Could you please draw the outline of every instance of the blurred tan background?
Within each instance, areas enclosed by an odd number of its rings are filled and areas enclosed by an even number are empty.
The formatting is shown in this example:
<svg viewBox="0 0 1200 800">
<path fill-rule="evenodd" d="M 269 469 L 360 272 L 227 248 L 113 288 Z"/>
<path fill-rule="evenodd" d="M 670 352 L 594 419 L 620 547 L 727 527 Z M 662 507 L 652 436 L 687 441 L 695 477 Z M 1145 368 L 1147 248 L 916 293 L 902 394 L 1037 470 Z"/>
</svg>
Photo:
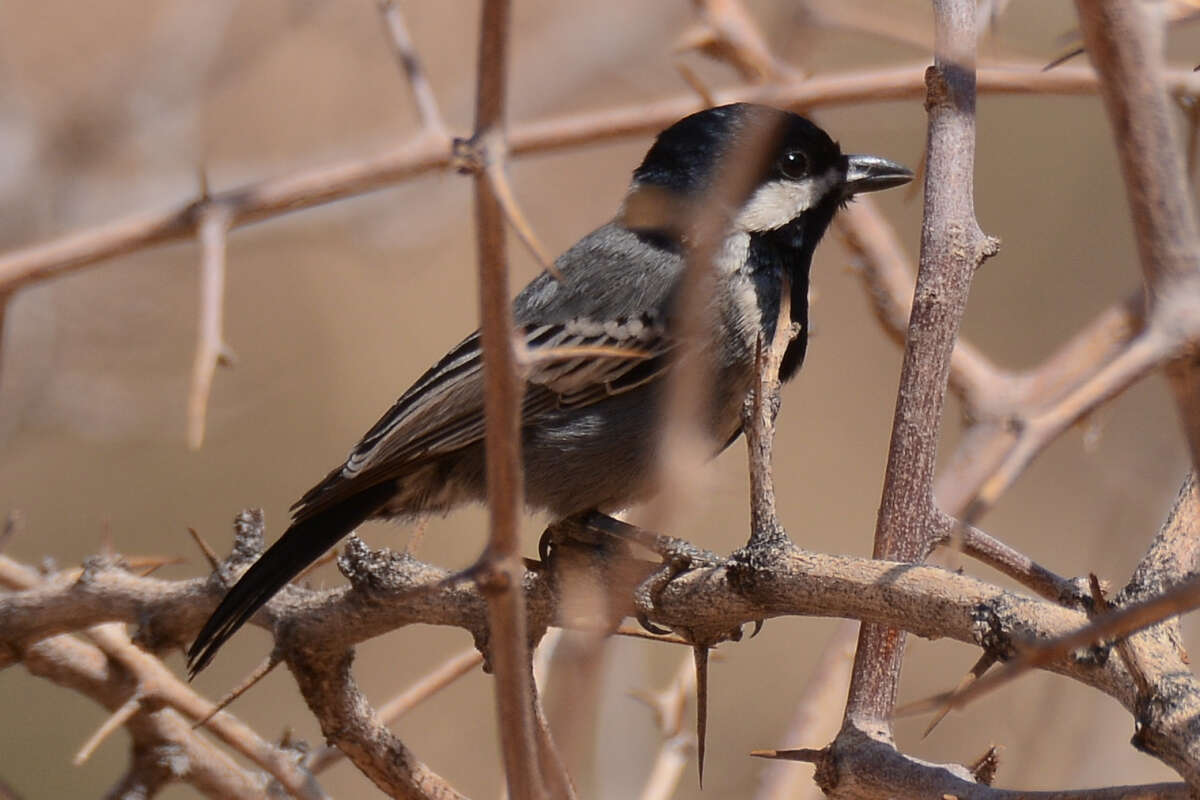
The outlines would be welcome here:
<svg viewBox="0 0 1200 800">
<path fill-rule="evenodd" d="M 261 505 L 273 536 L 283 530 L 288 505 L 327 471 L 421 371 L 476 324 L 469 182 L 451 174 L 238 229 L 230 239 L 225 332 L 239 362 L 216 376 L 204 448 L 186 450 L 184 412 L 196 325 L 198 248 L 193 242 L 157 247 L 19 292 L 6 319 L 0 382 L 0 511 L 21 510 L 26 526 L 5 552 L 26 559 L 72 565 L 96 550 L 106 531 L 124 553 L 186 554 L 189 562 L 162 575 L 200 575 L 207 569 L 185 534 L 192 526 L 224 552 L 237 510 Z M 172 207 L 196 195 L 199 164 L 216 190 L 381 150 L 411 135 L 416 119 L 372 1 L 109 0 L 101 5 L 47 0 L 0 2 L 0 248 L 11 249 L 142 210 Z M 977 199 L 979 222 L 1004 245 L 976 280 L 964 331 L 1003 365 L 1028 366 L 1136 284 L 1139 275 L 1106 119 L 1095 97 L 980 97 Z M 836 237 L 829 236 L 814 264 L 813 338 L 805 371 L 786 391 L 777 459 L 783 521 L 799 544 L 831 552 L 869 554 L 901 355 L 881 334 Z M 1048 450 L 983 524 L 986 529 L 1065 575 L 1093 572 L 1122 584 L 1164 515 L 1185 471 L 1184 452 L 1165 387 L 1155 378 L 1135 388 Z M 559 3 L 518 0 L 515 13 L 510 120 L 529 120 L 686 93 L 673 65 L 672 43 L 692 19 L 688 2 Z M 1037 674 L 950 718 L 923 741 L 924 718 L 898 723 L 901 748 L 930 761 L 971 761 L 992 744 L 1004 745 L 998 784 L 1034 790 L 1170 779 L 1170 770 L 1131 749 L 1132 719 L 1114 702 L 1060 678 Z M 723 646 L 713 670 L 705 799 L 751 795 L 765 766 L 750 749 L 827 743 L 783 740 L 792 709 L 836 621 L 772 620 L 756 639 Z M 19 667 L 0 672 L 0 776 L 27 798 L 100 796 L 125 768 L 128 742 L 115 735 L 80 769 L 70 757 L 108 714 L 89 701 L 32 678 Z M 649 139 L 638 138 L 517 161 L 512 170 L 517 195 L 547 247 L 557 253 L 612 214 Z M 600 783 L 583 787 L 586 797 L 636 797 L 658 745 L 650 714 L 628 691 L 665 684 L 684 653 L 664 645 L 623 640 L 608 647 L 597 755 Z M 472 674 L 400 722 L 398 732 L 416 753 L 469 797 L 498 797 L 500 783 L 489 677 Z M 471 125 L 477 3 L 401 3 L 447 119 L 459 133 Z M 793 2 L 749 2 L 780 57 L 814 72 L 924 61 L 929 50 L 848 31 L 813 29 Z M 470 641 L 460 630 L 412 628 L 362 646 L 356 668 L 365 691 L 378 704 Z M 820 119 L 847 150 L 875 153 L 916 166 L 923 146 L 925 113 L 914 101 L 822 109 Z M 738 444 L 711 466 L 705 488 L 672 532 L 723 552 L 742 543 L 748 520 L 744 449 Z M 1069 2 L 1014 2 L 983 51 L 1049 60 L 1074 22 Z M 281 669 L 232 708 L 262 733 L 322 740 L 288 674 Z M 910 700 L 954 684 L 978 653 L 959 644 L 913 640 L 901 693 Z M 484 539 L 484 515 L 475 509 L 430 523 L 420 555 L 450 567 L 469 564 Z M 270 639 L 256 628 L 240 635 L 196 684 L 211 697 L 221 696 L 267 653 Z M 887 26 L 925 36 L 931 20 L 924 2 L 855 2 Z M 920 194 L 894 191 L 877 198 L 916 258 Z M 377 790 L 345 763 L 323 781 L 335 796 L 370 796 Z M 1185 28 L 1171 35 L 1173 60 L 1188 69 L 1200 58 L 1200 34 Z M 365 532 L 373 546 L 404 546 L 409 530 L 375 525 Z M 726 68 L 687 59 L 714 86 L 735 82 Z M 535 265 L 514 245 L 514 285 L 534 275 Z M 691 766 L 677 796 L 701 797 Z M 525 551 L 531 556 L 541 520 L 530 519 Z M 967 570 L 999 581 L 987 568 L 968 562 Z M 342 580 L 327 566 L 318 580 Z"/>
</svg>

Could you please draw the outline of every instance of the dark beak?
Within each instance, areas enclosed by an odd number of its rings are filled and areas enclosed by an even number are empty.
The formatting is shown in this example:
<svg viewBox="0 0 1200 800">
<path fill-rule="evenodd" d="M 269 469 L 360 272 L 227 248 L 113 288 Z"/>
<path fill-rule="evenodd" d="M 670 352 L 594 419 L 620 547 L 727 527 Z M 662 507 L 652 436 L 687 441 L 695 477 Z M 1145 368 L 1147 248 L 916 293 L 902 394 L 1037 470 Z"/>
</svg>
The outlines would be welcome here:
<svg viewBox="0 0 1200 800">
<path fill-rule="evenodd" d="M 890 188 L 908 183 L 914 176 L 914 172 L 899 164 L 879 157 L 868 155 L 847 155 L 848 165 L 844 190 L 846 197 L 861 193 L 871 192 Z"/>
</svg>

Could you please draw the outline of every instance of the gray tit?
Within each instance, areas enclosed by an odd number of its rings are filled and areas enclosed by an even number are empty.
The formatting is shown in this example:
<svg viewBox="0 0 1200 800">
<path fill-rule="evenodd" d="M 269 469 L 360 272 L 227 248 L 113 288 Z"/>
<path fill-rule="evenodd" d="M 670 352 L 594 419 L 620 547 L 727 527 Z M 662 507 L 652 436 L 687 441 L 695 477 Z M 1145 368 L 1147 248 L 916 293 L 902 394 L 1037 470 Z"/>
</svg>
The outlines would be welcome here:
<svg viewBox="0 0 1200 800">
<path fill-rule="evenodd" d="M 541 273 L 512 302 L 517 335 L 529 357 L 520 416 L 526 506 L 561 519 L 593 510 L 616 511 L 652 494 L 666 378 L 678 353 L 676 302 L 689 246 L 686 216 L 709 196 L 725 158 L 750 159 L 745 190 L 730 202 L 722 244 L 715 250 L 707 351 L 713 367 L 707 418 L 717 452 L 740 434 L 742 405 L 754 377 L 757 339 L 772 336 L 784 286 L 790 286 L 790 315 L 802 328 L 784 356 L 782 378 L 790 379 L 802 363 L 806 348 L 809 272 L 814 250 L 837 210 L 855 195 L 910 182 L 913 172 L 898 164 L 874 156 L 846 155 L 820 127 L 798 115 L 758 105 L 733 104 L 693 113 L 661 132 L 635 172 L 618 216 L 578 241 L 554 263 L 559 274 Z M 418 379 L 362 438 L 345 461 L 295 503 L 291 527 L 237 580 L 205 624 L 187 654 L 190 675 L 204 668 L 223 644 L 282 587 L 362 522 L 372 518 L 413 518 L 485 499 L 482 351 L 478 331 L 467 337 Z M 752 153 L 742 146 L 750 136 L 758 136 Z"/>
</svg>

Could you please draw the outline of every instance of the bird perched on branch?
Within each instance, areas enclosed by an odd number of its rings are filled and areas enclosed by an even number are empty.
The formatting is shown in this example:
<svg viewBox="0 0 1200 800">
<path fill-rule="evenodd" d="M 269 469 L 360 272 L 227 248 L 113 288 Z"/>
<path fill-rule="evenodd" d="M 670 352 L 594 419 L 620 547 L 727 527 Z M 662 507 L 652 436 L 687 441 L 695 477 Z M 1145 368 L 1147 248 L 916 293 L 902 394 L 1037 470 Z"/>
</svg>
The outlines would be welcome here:
<svg viewBox="0 0 1200 800">
<path fill-rule="evenodd" d="M 716 454 L 740 434 L 742 404 L 754 380 L 757 340 L 773 335 L 784 287 L 789 287 L 792 320 L 803 328 L 785 355 L 780 376 L 786 381 L 801 366 L 806 346 L 808 276 L 813 252 L 837 210 L 856 194 L 902 185 L 913 177 L 906 167 L 875 156 L 846 155 L 820 127 L 798 115 L 758 105 L 733 104 L 694 113 L 662 131 L 636 171 L 617 217 L 580 240 L 555 261 L 557 275 L 544 271 L 520 292 L 512 305 L 526 381 L 519 415 L 526 504 L 563 518 L 593 510 L 616 511 L 652 493 L 666 379 L 681 349 L 679 289 L 699 219 L 716 219 L 721 227 L 711 259 L 712 290 L 705 310 L 706 329 L 697 345 L 711 367 L 705 411 Z M 345 461 L 295 503 L 291 527 L 236 582 L 200 631 L 187 656 L 191 675 L 204 668 L 224 642 L 289 581 L 363 521 L 373 518 L 411 518 L 486 499 L 481 336 L 474 332 L 417 380 L 365 435 Z M 716 203 L 717 216 L 701 212 Z"/>
</svg>

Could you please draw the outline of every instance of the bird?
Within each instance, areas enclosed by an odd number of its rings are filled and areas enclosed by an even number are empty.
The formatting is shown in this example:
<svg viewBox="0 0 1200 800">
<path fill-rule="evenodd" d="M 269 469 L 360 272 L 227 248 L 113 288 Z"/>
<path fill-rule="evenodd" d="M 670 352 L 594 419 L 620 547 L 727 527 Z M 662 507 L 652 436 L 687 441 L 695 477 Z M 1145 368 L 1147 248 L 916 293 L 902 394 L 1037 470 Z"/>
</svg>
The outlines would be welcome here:
<svg viewBox="0 0 1200 800">
<path fill-rule="evenodd" d="M 771 340 L 785 289 L 790 293 L 791 321 L 801 327 L 782 358 L 781 379 L 790 380 L 802 364 L 807 344 L 809 270 L 815 249 L 837 211 L 858 194 L 906 184 L 914 174 L 898 163 L 876 156 L 846 154 L 822 128 L 798 114 L 758 104 L 734 103 L 692 113 L 661 131 L 647 151 L 614 218 L 580 239 L 518 293 L 512 304 L 517 349 L 526 355 L 520 429 L 526 507 L 562 519 L 593 511 L 616 512 L 654 494 L 656 448 L 667 379 L 681 350 L 680 290 L 695 231 L 689 224 L 707 199 L 717 196 L 720 172 L 734 159 L 746 180 L 730 181 L 739 191 L 721 193 L 723 228 L 712 258 L 713 282 L 702 346 L 713 364 L 705 418 L 716 455 L 741 434 L 741 408 L 753 382 L 757 342 Z M 290 528 L 239 577 L 207 620 L 188 651 L 188 674 L 195 676 L 235 632 L 292 579 L 366 519 L 413 520 L 486 498 L 481 334 L 467 336 L 414 382 L 353 448 L 347 459 L 294 503 Z"/>
</svg>

